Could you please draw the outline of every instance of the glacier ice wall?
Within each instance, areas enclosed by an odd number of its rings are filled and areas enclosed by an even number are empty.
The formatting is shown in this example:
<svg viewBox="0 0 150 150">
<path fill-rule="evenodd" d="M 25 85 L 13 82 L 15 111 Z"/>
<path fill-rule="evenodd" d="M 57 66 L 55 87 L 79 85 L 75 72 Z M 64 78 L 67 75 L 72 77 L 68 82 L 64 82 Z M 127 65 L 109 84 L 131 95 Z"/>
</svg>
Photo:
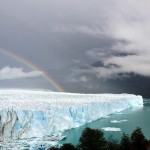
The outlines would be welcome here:
<svg viewBox="0 0 150 150">
<path fill-rule="evenodd" d="M 39 91 L 17 90 L 0 90 L 0 141 L 12 139 L 19 139 L 48 136 L 57 133 L 61 132 L 68 129 L 77 127 L 105 116 L 117 112 L 119 112 L 128 108 L 131 107 L 143 106 L 143 101 L 142 97 L 130 94 L 82 94 L 60 93 Z"/>
</svg>

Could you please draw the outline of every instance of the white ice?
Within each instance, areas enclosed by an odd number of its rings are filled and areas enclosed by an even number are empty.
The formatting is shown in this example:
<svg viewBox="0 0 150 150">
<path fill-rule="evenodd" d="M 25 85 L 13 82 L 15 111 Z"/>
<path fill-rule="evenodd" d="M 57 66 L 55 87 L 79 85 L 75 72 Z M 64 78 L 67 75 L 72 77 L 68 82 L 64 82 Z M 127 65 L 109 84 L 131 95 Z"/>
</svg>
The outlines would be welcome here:
<svg viewBox="0 0 150 150">
<path fill-rule="evenodd" d="M 109 122 L 113 123 L 120 123 L 128 121 L 126 120 L 113 120 Z"/>
<path fill-rule="evenodd" d="M 103 127 L 105 128 L 101 128 L 106 131 L 110 131 L 117 132 L 122 130 L 120 128 L 110 127 Z"/>
<path fill-rule="evenodd" d="M 143 107 L 143 101 L 142 97 L 130 94 L 85 94 L 80 94 L 62 93 L 43 91 L 18 90 L 0 90 L 0 140 L 3 141 L 8 140 L 34 138 L 34 137 L 39 138 L 43 138 L 47 137 L 47 138 L 53 134 L 58 134 L 66 130 L 77 127 L 106 116 L 113 113 L 119 112 L 131 107 Z"/>
</svg>

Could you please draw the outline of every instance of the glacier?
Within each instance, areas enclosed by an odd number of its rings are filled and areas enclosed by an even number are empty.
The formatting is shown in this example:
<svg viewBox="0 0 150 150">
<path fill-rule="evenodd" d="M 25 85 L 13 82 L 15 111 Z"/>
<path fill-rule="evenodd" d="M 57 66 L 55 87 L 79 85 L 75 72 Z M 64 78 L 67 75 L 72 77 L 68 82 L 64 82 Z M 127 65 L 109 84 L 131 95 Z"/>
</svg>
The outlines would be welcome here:
<svg viewBox="0 0 150 150">
<path fill-rule="evenodd" d="M 1 89 L 0 92 L 0 141 L 4 141 L 21 139 L 42 138 L 48 138 L 52 135 L 61 133 L 66 130 L 77 127 L 81 126 L 87 123 L 98 119 L 106 116 L 113 113 L 119 112 L 131 107 L 143 107 L 143 100 L 142 96 L 138 95 L 138 96 L 131 94 L 88 94 L 66 93 L 52 92 L 48 91 L 24 90 L 11 90 Z"/>
</svg>

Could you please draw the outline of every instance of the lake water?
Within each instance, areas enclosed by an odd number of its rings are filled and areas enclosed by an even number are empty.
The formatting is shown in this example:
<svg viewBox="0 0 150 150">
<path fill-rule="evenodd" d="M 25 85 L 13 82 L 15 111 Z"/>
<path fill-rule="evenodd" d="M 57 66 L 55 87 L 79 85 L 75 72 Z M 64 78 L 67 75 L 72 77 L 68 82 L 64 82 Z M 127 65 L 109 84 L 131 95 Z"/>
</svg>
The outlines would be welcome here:
<svg viewBox="0 0 150 150">
<path fill-rule="evenodd" d="M 89 127 L 95 129 L 99 129 L 103 131 L 105 136 L 105 138 L 107 138 L 111 135 L 114 137 L 112 138 L 119 140 L 123 133 L 124 132 L 130 135 L 135 128 L 138 127 L 142 128 L 142 130 L 146 138 L 150 139 L 150 99 L 144 99 L 144 107 L 142 108 L 131 108 L 119 113 L 114 114 L 107 116 L 109 117 L 102 118 L 98 120 L 92 122 L 85 125 L 84 126 L 69 130 L 64 132 L 64 134 L 66 137 L 67 138 L 60 142 L 63 144 L 64 143 L 71 143 L 75 145 L 77 144 L 81 135 L 83 130 L 87 127 Z"/>
</svg>

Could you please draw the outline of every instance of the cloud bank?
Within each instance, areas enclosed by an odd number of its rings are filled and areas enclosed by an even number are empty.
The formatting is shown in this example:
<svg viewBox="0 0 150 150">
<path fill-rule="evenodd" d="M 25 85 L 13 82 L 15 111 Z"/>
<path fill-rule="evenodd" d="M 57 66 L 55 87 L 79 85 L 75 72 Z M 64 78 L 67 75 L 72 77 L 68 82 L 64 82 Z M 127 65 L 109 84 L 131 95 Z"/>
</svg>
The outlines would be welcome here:
<svg viewBox="0 0 150 150">
<path fill-rule="evenodd" d="M 23 78 L 27 78 L 38 77 L 42 75 L 44 73 L 36 71 L 24 72 L 22 68 L 18 68 L 14 67 L 15 68 L 7 66 L 3 68 L 0 70 L 0 80 L 16 79 Z"/>
<path fill-rule="evenodd" d="M 107 33 L 105 29 L 105 34 L 111 37 L 112 38 L 117 40 L 117 42 L 111 47 L 111 51 L 115 51 L 119 53 L 122 52 L 129 54 L 127 53 L 132 53 L 135 55 L 117 56 L 112 56 L 107 58 L 103 61 L 106 65 L 110 64 L 114 64 L 121 67 L 111 68 L 101 68 L 99 74 L 99 76 L 103 76 L 101 72 L 105 72 L 106 76 L 111 76 L 112 74 L 125 73 L 133 73 L 141 75 L 150 77 L 150 41 L 150 18 L 148 17 L 150 13 L 149 9 L 150 1 L 146 0 L 142 1 L 141 0 L 137 2 L 136 0 L 130 1 L 131 0 L 123 1 L 115 0 L 113 6 L 114 7 L 110 6 L 110 12 L 111 14 L 106 17 L 106 19 L 108 26 L 106 27 L 107 31 Z"/>
<path fill-rule="evenodd" d="M 143 76 L 150 77 L 150 20 L 149 15 L 150 17 L 149 5 L 150 7 L 150 1 L 146 0 L 143 1 L 139 0 L 140 1 L 132 0 L 133 1 L 127 0 L 121 1 L 117 0 L 111 1 L 112 0 L 102 1 L 98 2 L 100 7 L 99 9 L 101 13 L 98 13 L 97 16 L 94 16 L 91 25 L 87 24 L 86 33 L 92 33 L 91 35 L 102 37 L 103 36 L 108 38 L 114 40 L 113 44 L 109 47 L 96 47 L 86 51 L 86 54 L 89 59 L 98 61 L 100 60 L 103 64 L 98 67 L 90 67 L 90 70 L 77 69 L 76 72 L 91 74 L 91 73 L 96 75 L 96 77 L 100 79 L 103 78 L 107 79 L 119 77 L 119 74 L 137 74 Z M 98 10 L 97 6 L 94 7 Z M 68 28 L 68 32 L 71 30 Z M 84 30 L 80 30 L 81 33 Z M 94 21 L 97 19 L 97 22 Z M 66 33 L 66 28 L 65 31 Z"/>
<path fill-rule="evenodd" d="M 150 74 L 150 17 L 150 0 L 84 0 L 80 1 L 64 0 L 59 1 L 55 0 L 21 0 L 23 1 L 13 0 L 12 2 L 4 1 L 0 1 L 0 34 L 0 46 L 22 56 L 24 58 L 32 62 L 47 72 L 48 74 L 53 76 L 58 83 L 62 84 L 64 88 L 72 89 L 72 91 L 86 91 L 86 89 L 91 89 L 88 91 L 107 91 L 110 86 L 114 87 L 117 82 L 120 82 L 120 79 L 126 80 L 127 79 L 122 77 L 130 77 L 133 79 L 140 76 L 144 80 L 149 80 Z M 20 66 L 20 63 L 13 62 L 9 57 L 0 55 L 0 68 L 7 65 Z M 149 82 L 143 82 L 149 89 Z M 30 72 L 24 72 L 23 70 L 19 71 L 26 75 Z M 40 81 L 40 85 L 45 86 L 45 82 Z M 9 75 L 1 75 L 1 78 L 5 78 Z M 111 83 L 103 85 L 102 81 Z M 121 82 L 119 88 L 123 87 Z M 127 89 L 130 87 L 130 80 Z M 37 73 L 34 73 L 34 74 L 41 76 Z M 139 80 L 135 80 L 136 84 Z M 136 85 L 133 86 L 136 90 Z M 114 83 L 111 82 L 112 78 Z"/>
</svg>

